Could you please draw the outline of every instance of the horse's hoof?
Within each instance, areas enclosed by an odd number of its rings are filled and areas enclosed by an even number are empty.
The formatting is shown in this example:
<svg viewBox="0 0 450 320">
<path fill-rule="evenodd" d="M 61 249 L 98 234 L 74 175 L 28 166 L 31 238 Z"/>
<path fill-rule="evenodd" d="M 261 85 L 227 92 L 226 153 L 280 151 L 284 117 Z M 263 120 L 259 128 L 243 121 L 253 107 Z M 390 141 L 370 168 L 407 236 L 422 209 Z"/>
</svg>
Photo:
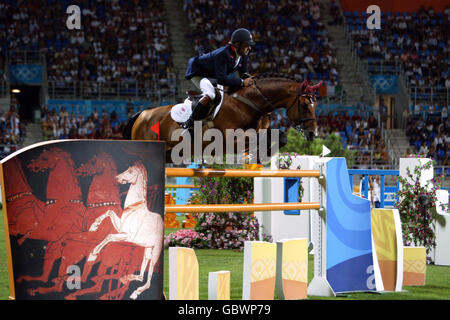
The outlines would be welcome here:
<svg viewBox="0 0 450 320">
<path fill-rule="evenodd" d="M 135 300 L 136 300 L 139 294 L 137 291 L 136 289 L 130 297 L 130 299 Z"/>
<path fill-rule="evenodd" d="M 94 222 L 89 229 L 89 232 L 92 232 L 97 231 L 98 227 L 98 224 Z"/>
</svg>

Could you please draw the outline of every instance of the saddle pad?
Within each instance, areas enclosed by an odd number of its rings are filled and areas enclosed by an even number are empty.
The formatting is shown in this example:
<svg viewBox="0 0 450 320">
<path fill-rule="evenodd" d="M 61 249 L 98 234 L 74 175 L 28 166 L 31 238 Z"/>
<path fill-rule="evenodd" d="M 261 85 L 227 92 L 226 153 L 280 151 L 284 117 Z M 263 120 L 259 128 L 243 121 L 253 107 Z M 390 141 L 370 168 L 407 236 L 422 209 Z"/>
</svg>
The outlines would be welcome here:
<svg viewBox="0 0 450 320">
<path fill-rule="evenodd" d="M 173 106 L 170 111 L 171 118 L 176 122 L 179 123 L 183 123 L 188 120 L 192 112 L 192 101 L 187 98 L 188 99 L 185 99 L 183 103 L 180 103 Z M 218 86 L 221 97 L 220 95 L 220 101 L 218 105 L 216 106 L 212 115 L 212 121 L 216 117 L 222 105 L 223 99 L 224 97 L 223 86 L 219 85 Z"/>
<path fill-rule="evenodd" d="M 171 118 L 176 122 L 181 123 L 183 123 L 188 120 L 192 112 L 192 103 L 193 102 L 188 99 L 184 99 L 186 100 L 182 103 L 177 104 L 172 107 L 170 111 Z"/>
</svg>

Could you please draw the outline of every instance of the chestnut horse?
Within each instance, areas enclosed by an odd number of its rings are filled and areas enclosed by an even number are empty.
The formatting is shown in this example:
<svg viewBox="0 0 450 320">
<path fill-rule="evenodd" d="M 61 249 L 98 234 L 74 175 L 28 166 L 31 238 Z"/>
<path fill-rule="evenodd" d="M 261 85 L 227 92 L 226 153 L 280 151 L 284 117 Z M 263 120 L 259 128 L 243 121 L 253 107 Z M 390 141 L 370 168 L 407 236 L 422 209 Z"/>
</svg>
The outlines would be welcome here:
<svg viewBox="0 0 450 320">
<path fill-rule="evenodd" d="M 243 88 L 232 94 L 224 93 L 223 104 L 213 123 L 213 127 L 221 131 L 225 138 L 225 129 L 256 129 L 268 129 L 270 122 L 269 117 L 271 112 L 279 108 L 284 108 L 289 119 L 296 125 L 296 129 L 303 132 L 308 140 L 312 140 L 317 134 L 317 123 L 315 114 L 317 105 L 315 94 L 322 82 L 310 87 L 306 80 L 301 83 L 286 78 L 254 78 L 256 82 L 252 86 Z M 171 141 L 172 134 L 175 130 L 180 128 L 180 124 L 174 121 L 170 115 L 170 111 L 174 104 L 145 110 L 133 116 L 129 121 L 123 133 L 124 139 L 133 140 L 161 140 L 166 141 L 166 161 L 171 162 L 169 152 L 179 141 Z M 159 136 L 150 129 L 159 122 Z M 208 143 L 203 143 L 204 149 Z M 207 129 L 203 125 L 203 130 Z"/>
</svg>

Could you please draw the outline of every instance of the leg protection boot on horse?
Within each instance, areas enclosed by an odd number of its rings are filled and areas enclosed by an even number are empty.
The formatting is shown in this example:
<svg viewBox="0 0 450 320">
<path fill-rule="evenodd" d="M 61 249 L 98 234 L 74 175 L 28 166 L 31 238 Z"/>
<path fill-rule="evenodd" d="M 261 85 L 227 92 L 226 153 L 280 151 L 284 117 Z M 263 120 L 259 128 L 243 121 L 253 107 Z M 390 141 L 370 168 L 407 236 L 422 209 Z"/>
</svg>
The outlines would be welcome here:
<svg viewBox="0 0 450 320">
<path fill-rule="evenodd" d="M 191 129 L 193 126 L 195 121 L 204 119 L 208 114 L 209 110 L 212 100 L 207 94 L 200 99 L 192 105 L 192 113 L 188 120 L 187 121 L 183 123 L 181 127 L 184 129 Z"/>
</svg>

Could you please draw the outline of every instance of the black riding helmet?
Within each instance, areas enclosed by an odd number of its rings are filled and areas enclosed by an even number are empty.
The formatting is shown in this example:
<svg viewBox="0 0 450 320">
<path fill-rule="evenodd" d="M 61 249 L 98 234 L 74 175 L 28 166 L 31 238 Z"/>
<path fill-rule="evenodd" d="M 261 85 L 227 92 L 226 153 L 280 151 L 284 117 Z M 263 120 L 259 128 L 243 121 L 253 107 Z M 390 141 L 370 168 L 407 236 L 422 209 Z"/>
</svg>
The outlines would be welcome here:
<svg viewBox="0 0 450 320">
<path fill-rule="evenodd" d="M 244 28 L 239 28 L 233 32 L 231 38 L 231 43 L 233 44 L 237 44 L 235 43 L 239 42 L 245 43 L 252 46 L 255 45 L 255 42 L 253 41 L 251 33 L 246 29 Z"/>
</svg>

